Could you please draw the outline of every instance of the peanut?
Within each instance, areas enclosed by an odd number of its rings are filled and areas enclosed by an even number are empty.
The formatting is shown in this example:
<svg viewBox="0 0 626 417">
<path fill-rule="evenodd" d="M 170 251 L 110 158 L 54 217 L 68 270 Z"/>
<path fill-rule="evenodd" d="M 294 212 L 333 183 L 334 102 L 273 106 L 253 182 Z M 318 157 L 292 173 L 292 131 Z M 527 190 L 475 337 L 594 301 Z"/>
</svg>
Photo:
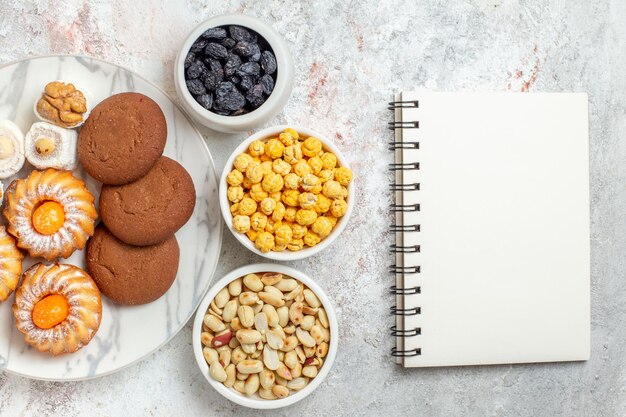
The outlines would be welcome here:
<svg viewBox="0 0 626 417">
<path fill-rule="evenodd" d="M 259 298 L 264 302 L 271 305 L 275 307 L 279 307 L 284 306 L 285 302 L 282 298 L 282 292 L 280 297 L 275 294 L 268 292 L 263 291 L 258 293 Z"/>
<path fill-rule="evenodd" d="M 228 387 L 232 387 L 234 384 L 236 380 L 236 369 L 235 364 L 232 363 L 227 366 L 225 370 L 227 378 L 224 382 L 224 385 Z"/>
<path fill-rule="evenodd" d="M 263 369 L 263 363 L 258 360 L 243 360 L 236 365 L 238 373 L 247 374 L 260 373 Z"/>
<path fill-rule="evenodd" d="M 268 369 L 272 370 L 276 370 L 279 366 L 279 359 L 278 354 L 276 350 L 268 346 L 270 345 L 265 345 L 263 349 L 263 362 Z"/>
<path fill-rule="evenodd" d="M 283 278 L 283 279 L 273 285 L 274 287 L 283 292 L 290 292 L 294 290 L 298 285 L 297 281 L 295 279 L 287 278 Z"/>
<path fill-rule="evenodd" d="M 280 273 L 266 273 L 261 277 L 261 281 L 266 285 L 274 285 L 281 281 L 283 277 L 284 276 Z"/>
<path fill-rule="evenodd" d="M 266 389 L 271 388 L 273 384 L 274 386 L 275 380 L 275 376 L 274 372 L 268 369 L 264 369 L 259 375 L 259 378 L 261 386 Z"/>
<path fill-rule="evenodd" d="M 255 292 L 259 292 L 263 289 L 264 285 L 260 278 L 255 274 L 247 274 L 243 279 L 243 283 L 246 287 Z"/>
<path fill-rule="evenodd" d="M 260 341 L 261 341 L 262 337 L 261 333 L 256 330 L 250 329 L 243 329 L 236 332 L 236 338 L 242 345 L 247 344 L 255 344 Z"/>
<path fill-rule="evenodd" d="M 219 362 L 220 361 L 213 361 L 210 366 L 210 375 L 216 380 L 220 382 L 225 382 L 227 378 L 227 375 L 223 367 Z"/>
<path fill-rule="evenodd" d="M 259 375 L 257 374 L 251 374 L 247 379 L 244 386 L 244 391 L 246 395 L 250 396 L 258 391 L 260 384 L 259 379 Z"/>
<path fill-rule="evenodd" d="M 288 396 L 289 394 L 289 389 L 286 387 L 278 385 L 276 385 L 272 387 L 272 393 L 278 398 L 284 398 Z"/>
<path fill-rule="evenodd" d="M 228 290 L 230 295 L 234 297 L 238 297 L 241 294 L 242 290 L 242 280 L 243 279 L 239 278 L 230 283 L 228 286 Z"/>
<path fill-rule="evenodd" d="M 273 394 L 272 389 L 270 389 L 260 388 L 258 392 L 259 396 L 264 399 L 271 400 L 277 399 L 277 396 Z"/>
<path fill-rule="evenodd" d="M 317 308 L 321 306 L 321 304 L 317 296 L 310 290 L 306 289 L 302 292 L 304 293 L 304 297 L 309 306 L 314 307 L 312 308 Z"/>
<path fill-rule="evenodd" d="M 241 305 L 238 309 L 238 317 L 242 326 L 246 328 L 252 327 L 254 323 L 254 312 L 252 308 L 248 305 Z"/>
</svg>

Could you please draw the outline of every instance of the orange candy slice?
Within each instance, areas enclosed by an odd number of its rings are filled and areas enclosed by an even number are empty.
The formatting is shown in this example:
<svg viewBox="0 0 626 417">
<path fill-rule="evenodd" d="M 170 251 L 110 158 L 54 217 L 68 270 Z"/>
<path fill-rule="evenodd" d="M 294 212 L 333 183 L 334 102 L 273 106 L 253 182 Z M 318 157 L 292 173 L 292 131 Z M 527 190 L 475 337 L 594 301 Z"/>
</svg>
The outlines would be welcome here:
<svg viewBox="0 0 626 417">
<path fill-rule="evenodd" d="M 51 201 L 46 201 L 35 209 L 32 215 L 32 223 L 37 232 L 46 235 L 50 235 L 56 233 L 63 225 L 65 221 L 65 216 L 63 206 L 57 202 Z"/>
<path fill-rule="evenodd" d="M 69 305 L 65 297 L 55 294 L 53 295 L 48 295 L 35 304 L 32 314 L 33 321 L 36 326 L 42 329 L 49 329 L 63 322 L 69 316 Z"/>
</svg>

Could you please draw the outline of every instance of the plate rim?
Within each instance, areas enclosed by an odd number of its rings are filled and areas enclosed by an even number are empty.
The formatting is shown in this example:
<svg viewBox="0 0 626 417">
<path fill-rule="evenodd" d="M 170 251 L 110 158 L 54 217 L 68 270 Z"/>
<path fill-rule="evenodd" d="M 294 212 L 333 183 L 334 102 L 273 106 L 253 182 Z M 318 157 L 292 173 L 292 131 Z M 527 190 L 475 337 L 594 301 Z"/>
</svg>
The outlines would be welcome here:
<svg viewBox="0 0 626 417">
<path fill-rule="evenodd" d="M 181 326 L 159 345 L 140 357 L 120 367 L 100 374 L 96 374 L 89 376 L 74 378 L 49 378 L 36 376 L 25 374 L 9 369 L 10 363 L 10 354 L 7 360 L 5 367 L 0 368 L 0 372 L 6 373 L 28 379 L 49 382 L 77 382 L 93 380 L 114 374 L 126 369 L 146 359 L 171 342 L 174 337 L 178 335 L 194 316 L 199 305 L 202 301 L 210 288 L 213 277 L 214 276 L 221 257 L 221 249 L 223 242 L 224 223 L 220 218 L 218 229 L 219 241 L 217 253 L 217 259 L 210 273 L 208 284 L 201 292 L 196 303 L 187 318 L 183 321 Z M 0 65 L 0 70 L 6 67 L 27 61 L 48 58 L 81 58 L 88 59 L 114 66 L 130 73 L 138 77 L 152 87 L 159 91 L 168 98 L 187 120 L 196 133 L 200 136 L 204 151 L 208 157 L 212 167 L 212 171 L 219 189 L 219 179 L 216 166 L 205 139 L 200 131 L 191 118 L 178 102 L 174 100 L 165 90 L 152 81 L 137 72 L 126 67 L 103 59 L 83 54 L 45 54 L 43 55 L 36 55 L 11 61 Z"/>
</svg>

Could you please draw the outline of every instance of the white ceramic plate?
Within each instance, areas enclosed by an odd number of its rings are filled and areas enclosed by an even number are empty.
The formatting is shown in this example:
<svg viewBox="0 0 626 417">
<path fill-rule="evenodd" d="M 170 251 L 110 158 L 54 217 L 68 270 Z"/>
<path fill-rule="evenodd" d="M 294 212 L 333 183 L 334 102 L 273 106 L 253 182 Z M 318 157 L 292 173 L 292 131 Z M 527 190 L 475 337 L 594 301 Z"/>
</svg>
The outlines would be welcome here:
<svg viewBox="0 0 626 417">
<path fill-rule="evenodd" d="M 176 160 L 184 166 L 193 179 L 197 194 L 196 206 L 192 218 L 176 235 L 180 246 L 180 261 L 177 279 L 165 295 L 153 303 L 132 307 L 116 305 L 103 296 L 103 317 L 99 331 L 89 345 L 73 354 L 56 357 L 40 353 L 26 344 L 21 334 L 15 328 L 11 308 L 13 297 L 0 305 L 0 369 L 31 378 L 60 381 L 88 379 L 112 373 L 145 357 L 169 341 L 188 321 L 208 288 L 217 264 L 221 245 L 222 225 L 218 200 L 218 178 L 211 156 L 201 135 L 177 106 L 163 91 L 137 74 L 113 64 L 93 58 L 72 56 L 47 56 L 27 59 L 0 67 L 0 120 L 7 119 L 14 121 L 25 133 L 37 119 L 33 111 L 33 101 L 38 98 L 47 83 L 54 80 L 70 80 L 88 90 L 94 105 L 113 94 L 127 91 L 143 93 L 157 102 L 165 114 L 168 127 L 168 137 L 164 154 Z M 99 196 L 100 185 L 79 168 L 74 174 L 85 180 L 93 194 Z M 84 253 L 80 250 L 64 261 L 85 268 Z M 24 177 L 33 169 L 27 164 L 17 176 Z M 34 261 L 27 259 L 23 267 L 28 267 Z M 11 178 L 3 181 L 6 187 L 10 182 Z"/>
</svg>

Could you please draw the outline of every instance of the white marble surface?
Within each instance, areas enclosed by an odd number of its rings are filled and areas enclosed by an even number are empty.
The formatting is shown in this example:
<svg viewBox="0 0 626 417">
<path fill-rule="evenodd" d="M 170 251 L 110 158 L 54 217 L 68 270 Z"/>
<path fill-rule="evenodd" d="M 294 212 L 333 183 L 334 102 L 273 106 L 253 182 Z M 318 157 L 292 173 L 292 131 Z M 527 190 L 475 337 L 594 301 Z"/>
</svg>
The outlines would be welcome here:
<svg viewBox="0 0 626 417">
<path fill-rule="evenodd" d="M 83 416 L 136 415 L 285 415 L 564 416 L 620 416 L 626 414 L 626 233 L 626 77 L 626 4 L 623 0 L 605 1 L 477 0 L 459 1 L 256 1 L 188 2 L 132 1 L 96 2 L 0 0 L 0 62 L 46 53 L 88 53 L 133 68 L 173 93 L 172 66 L 178 46 L 195 23 L 215 14 L 235 11 L 252 13 L 274 24 L 291 45 L 296 64 L 296 86 L 285 111 L 270 122 L 307 124 L 334 137 L 356 171 L 357 208 L 345 233 L 329 250 L 319 256 L 291 264 L 317 277 L 337 306 L 340 329 L 339 353 L 332 373 L 318 391 L 290 409 L 265 413 L 242 409 L 220 398 L 203 380 L 193 361 L 189 325 L 167 346 L 148 359 L 120 373 L 96 381 L 77 383 L 43 383 L 0 374 L 0 415 L 79 415 Z M 386 330 L 391 324 L 386 266 L 390 264 L 386 183 L 389 178 L 384 167 L 392 159 L 385 146 L 391 136 L 384 126 L 390 117 L 384 106 L 392 92 L 409 86 L 440 90 L 585 91 L 590 94 L 592 233 L 592 358 L 585 363 L 409 370 L 398 369 L 386 355 L 393 343 Z M 218 274 L 259 259 L 241 250 L 233 237 L 226 234 Z M 219 169 L 244 135 L 221 135 L 204 132 Z"/>
</svg>

